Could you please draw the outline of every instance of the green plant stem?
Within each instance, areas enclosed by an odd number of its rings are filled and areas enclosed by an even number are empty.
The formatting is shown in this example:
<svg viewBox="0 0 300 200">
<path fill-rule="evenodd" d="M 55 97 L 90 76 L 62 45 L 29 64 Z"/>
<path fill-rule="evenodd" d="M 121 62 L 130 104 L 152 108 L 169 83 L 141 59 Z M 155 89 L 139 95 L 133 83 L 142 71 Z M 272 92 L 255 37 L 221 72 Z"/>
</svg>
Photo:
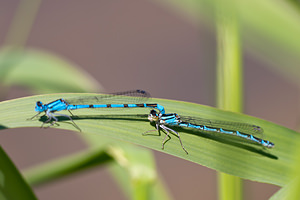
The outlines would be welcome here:
<svg viewBox="0 0 300 200">
<path fill-rule="evenodd" d="M 40 3 L 41 5 L 41 0 L 33 0 L 29 1 L 25 0 L 21 0 L 19 4 L 7 34 L 5 40 L 5 45 L 11 45 L 19 47 L 21 47 L 25 45 L 32 28 L 36 15 L 39 9 Z"/>
<path fill-rule="evenodd" d="M 229 15 L 227 11 L 226 13 L 221 11 L 218 15 L 217 18 L 218 52 L 217 79 L 217 106 L 222 109 L 231 111 L 236 112 L 242 112 L 242 95 L 242 76 L 241 55 L 240 38 L 238 24 L 237 20 L 234 15 Z M 219 189 L 219 199 L 222 200 L 228 200 L 226 199 L 235 200 L 242 199 L 242 180 L 237 177 L 222 173 L 218 173 Z"/>
</svg>

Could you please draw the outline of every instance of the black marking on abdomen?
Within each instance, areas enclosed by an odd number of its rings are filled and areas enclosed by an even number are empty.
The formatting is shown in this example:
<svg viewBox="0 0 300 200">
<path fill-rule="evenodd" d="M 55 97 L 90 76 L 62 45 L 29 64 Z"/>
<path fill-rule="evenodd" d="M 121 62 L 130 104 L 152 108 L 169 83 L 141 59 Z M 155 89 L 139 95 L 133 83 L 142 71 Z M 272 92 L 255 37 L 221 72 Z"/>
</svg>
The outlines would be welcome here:
<svg viewBox="0 0 300 200">
<path fill-rule="evenodd" d="M 157 104 L 146 104 L 147 107 L 153 107 L 153 108 L 157 107 Z"/>
</svg>

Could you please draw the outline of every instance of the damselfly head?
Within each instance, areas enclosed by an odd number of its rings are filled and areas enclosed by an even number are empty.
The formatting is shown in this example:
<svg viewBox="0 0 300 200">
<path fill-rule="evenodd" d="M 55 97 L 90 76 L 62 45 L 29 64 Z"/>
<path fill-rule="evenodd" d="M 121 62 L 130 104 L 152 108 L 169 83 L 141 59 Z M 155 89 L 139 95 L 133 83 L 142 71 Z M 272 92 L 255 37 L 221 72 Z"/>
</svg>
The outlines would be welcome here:
<svg viewBox="0 0 300 200">
<path fill-rule="evenodd" d="M 148 116 L 148 120 L 151 122 L 156 121 L 154 122 L 158 121 L 159 117 L 159 116 L 155 110 L 151 110 L 149 115 Z"/>
<path fill-rule="evenodd" d="M 41 101 L 37 101 L 36 103 L 35 110 L 37 112 L 41 112 L 45 111 L 45 107 Z"/>
<path fill-rule="evenodd" d="M 255 125 L 253 125 L 253 129 L 259 131 L 261 131 L 263 129 L 259 126 Z"/>
<path fill-rule="evenodd" d="M 138 93 L 145 94 L 147 92 L 143 90 L 138 90 L 140 89 L 136 90 Z"/>
</svg>

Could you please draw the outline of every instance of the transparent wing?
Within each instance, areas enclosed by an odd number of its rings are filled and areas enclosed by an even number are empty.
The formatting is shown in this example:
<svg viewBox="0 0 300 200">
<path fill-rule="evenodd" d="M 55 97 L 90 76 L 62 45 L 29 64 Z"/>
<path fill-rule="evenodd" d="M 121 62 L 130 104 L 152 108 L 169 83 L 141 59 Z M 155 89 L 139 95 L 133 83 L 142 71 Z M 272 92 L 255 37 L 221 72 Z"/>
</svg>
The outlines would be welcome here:
<svg viewBox="0 0 300 200">
<path fill-rule="evenodd" d="M 215 128 L 221 128 L 225 130 L 236 131 L 242 132 L 242 133 L 254 135 L 258 135 L 262 136 L 263 134 L 263 129 L 259 126 L 251 124 L 239 122 L 225 121 L 221 120 L 207 119 L 193 117 L 185 116 L 181 116 L 180 118 L 183 122 L 187 122 L 193 124 L 200 125 L 204 125 L 208 127 Z"/>
<path fill-rule="evenodd" d="M 76 105 L 80 105 L 101 104 L 120 104 L 139 103 L 143 103 L 147 101 L 150 97 L 149 93 L 143 90 L 133 90 L 129 91 L 121 92 L 109 94 L 101 94 L 93 96 L 85 96 L 67 99 L 65 101 L 69 104 Z"/>
</svg>

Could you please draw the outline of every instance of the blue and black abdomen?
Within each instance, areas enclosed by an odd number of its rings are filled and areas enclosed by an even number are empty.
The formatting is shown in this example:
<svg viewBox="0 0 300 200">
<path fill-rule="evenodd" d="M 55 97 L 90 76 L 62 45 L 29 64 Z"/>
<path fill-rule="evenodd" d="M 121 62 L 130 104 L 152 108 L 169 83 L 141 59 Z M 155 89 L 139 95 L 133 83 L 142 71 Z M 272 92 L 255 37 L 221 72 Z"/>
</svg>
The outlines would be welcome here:
<svg viewBox="0 0 300 200">
<path fill-rule="evenodd" d="M 188 122 L 182 122 L 178 123 L 178 126 L 184 127 L 198 129 L 207 132 L 215 132 L 223 134 L 227 134 L 237 136 L 241 138 L 243 138 L 259 144 L 263 146 L 268 148 L 272 148 L 274 147 L 274 143 L 271 142 L 254 136 L 250 134 L 239 132 L 241 131 L 233 130 L 228 130 L 221 128 L 211 127 L 204 125 L 193 124 Z M 245 130 L 250 128 L 246 127 L 249 126 L 253 128 L 254 129 L 253 132 L 257 132 L 262 131 L 262 127 L 261 129 L 259 126 L 242 123 L 238 123 L 236 124 L 233 122 L 228 122 L 229 123 L 236 126 L 235 128 L 238 129 L 240 129 L 237 125 L 243 125 Z M 226 122 L 224 122 L 224 123 L 228 123 Z"/>
</svg>

